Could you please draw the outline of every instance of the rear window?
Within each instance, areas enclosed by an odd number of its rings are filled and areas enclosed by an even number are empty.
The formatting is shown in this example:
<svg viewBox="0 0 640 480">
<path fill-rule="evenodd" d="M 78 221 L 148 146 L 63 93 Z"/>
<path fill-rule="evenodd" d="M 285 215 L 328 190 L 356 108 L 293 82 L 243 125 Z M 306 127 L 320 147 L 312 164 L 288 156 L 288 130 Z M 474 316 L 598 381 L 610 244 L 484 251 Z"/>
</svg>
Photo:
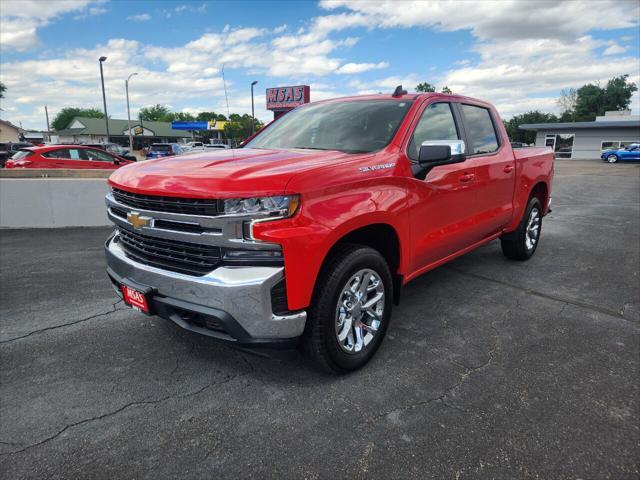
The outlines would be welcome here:
<svg viewBox="0 0 640 480">
<path fill-rule="evenodd" d="M 25 158 L 30 156 L 33 155 L 33 152 L 28 150 L 20 150 L 16 152 L 12 157 L 13 160 Z"/>
<path fill-rule="evenodd" d="M 171 152 L 171 146 L 169 145 L 152 145 L 150 149 L 150 151 L 155 152 Z"/>
</svg>

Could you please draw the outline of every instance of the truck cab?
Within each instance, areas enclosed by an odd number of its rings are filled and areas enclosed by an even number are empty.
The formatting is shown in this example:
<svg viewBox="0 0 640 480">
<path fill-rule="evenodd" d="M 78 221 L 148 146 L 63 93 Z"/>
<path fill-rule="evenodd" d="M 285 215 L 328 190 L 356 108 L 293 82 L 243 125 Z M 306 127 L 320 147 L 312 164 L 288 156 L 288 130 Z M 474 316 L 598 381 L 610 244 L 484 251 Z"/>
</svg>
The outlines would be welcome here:
<svg viewBox="0 0 640 480">
<path fill-rule="evenodd" d="M 373 95 L 330 100 L 301 106 L 267 126 L 239 150 L 196 153 L 176 159 L 160 159 L 122 168 L 111 176 L 106 208 L 117 229 L 105 245 L 109 277 L 126 303 L 146 313 L 168 318 L 182 327 L 234 345 L 264 348 L 299 347 L 322 369 L 339 374 L 362 367 L 375 353 L 387 331 L 393 305 L 399 302 L 402 287 L 417 276 L 498 238 L 507 258 L 522 261 L 531 258 L 538 247 L 543 217 L 550 209 L 554 154 L 547 148 L 512 149 L 497 110 L 486 102 L 458 95 L 406 93 L 400 86 L 392 95 Z"/>
</svg>

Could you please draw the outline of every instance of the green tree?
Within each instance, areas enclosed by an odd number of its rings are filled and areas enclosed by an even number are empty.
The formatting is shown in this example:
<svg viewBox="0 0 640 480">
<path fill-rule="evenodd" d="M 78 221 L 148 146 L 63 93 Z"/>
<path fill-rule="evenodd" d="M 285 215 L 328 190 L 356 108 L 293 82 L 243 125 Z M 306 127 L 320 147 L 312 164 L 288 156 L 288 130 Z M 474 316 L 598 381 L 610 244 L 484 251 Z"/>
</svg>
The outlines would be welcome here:
<svg viewBox="0 0 640 480">
<path fill-rule="evenodd" d="M 192 121 L 197 120 L 195 116 L 187 112 L 174 112 L 173 115 L 173 121 Z"/>
<path fill-rule="evenodd" d="M 591 121 L 595 120 L 595 117 L 604 113 L 605 91 L 603 88 L 598 85 L 589 83 L 589 84 L 584 85 L 577 90 L 577 95 L 576 104 L 574 112 L 574 117 L 575 121 Z"/>
<path fill-rule="evenodd" d="M 75 117 L 104 118 L 104 113 L 98 109 L 94 108 L 65 107 L 57 113 L 51 124 L 52 130 L 61 130 L 67 128 L 71 122 Z"/>
<path fill-rule="evenodd" d="M 577 121 L 594 121 L 596 116 L 604 115 L 605 111 L 612 111 L 628 109 L 633 94 L 637 89 L 637 85 L 632 82 L 628 82 L 628 75 L 624 74 L 613 78 L 609 80 L 604 88 L 597 84 L 585 84 L 576 91 L 576 98 L 573 118 Z"/>
<path fill-rule="evenodd" d="M 638 89 L 636 83 L 628 83 L 628 75 L 626 74 L 610 79 L 607 84 L 605 91 L 604 111 L 621 110 L 625 110 L 629 108 L 632 96 Z"/>
<path fill-rule="evenodd" d="M 200 121 L 204 121 L 215 120 L 223 121 L 227 120 L 226 116 L 225 116 L 221 114 L 217 114 L 214 112 L 201 112 L 196 116 L 196 120 Z"/>
<path fill-rule="evenodd" d="M 444 86 L 441 91 L 443 93 L 449 94 L 453 94 L 453 92 L 448 86 Z"/>
<path fill-rule="evenodd" d="M 229 120 L 224 127 L 224 134 L 227 139 L 231 139 L 239 142 L 247 139 L 252 133 L 252 117 L 247 114 L 240 115 L 238 114 L 232 114 L 229 116 Z M 263 126 L 261 122 L 256 119 L 254 125 L 255 131 L 259 130 Z"/>
<path fill-rule="evenodd" d="M 509 137 L 512 142 L 521 142 L 529 144 L 535 143 L 536 131 L 527 131 L 519 129 L 519 126 L 523 124 L 538 123 L 554 123 L 558 122 L 558 117 L 553 114 L 536 111 L 530 111 L 513 117 L 509 120 L 504 122 Z"/>
<path fill-rule="evenodd" d="M 416 87 L 416 91 L 421 92 L 434 92 L 436 91 L 436 87 L 426 82 L 422 82 L 424 83 L 419 83 Z"/>
<path fill-rule="evenodd" d="M 6 90 L 7 89 L 5 85 L 1 82 L 0 83 L 0 98 L 4 98 L 4 93 Z"/>
<path fill-rule="evenodd" d="M 145 121 L 156 121 L 169 122 L 173 121 L 174 117 L 174 113 L 171 112 L 167 106 L 159 104 L 149 107 L 145 107 L 141 108 L 138 115 L 140 120 Z"/>
</svg>

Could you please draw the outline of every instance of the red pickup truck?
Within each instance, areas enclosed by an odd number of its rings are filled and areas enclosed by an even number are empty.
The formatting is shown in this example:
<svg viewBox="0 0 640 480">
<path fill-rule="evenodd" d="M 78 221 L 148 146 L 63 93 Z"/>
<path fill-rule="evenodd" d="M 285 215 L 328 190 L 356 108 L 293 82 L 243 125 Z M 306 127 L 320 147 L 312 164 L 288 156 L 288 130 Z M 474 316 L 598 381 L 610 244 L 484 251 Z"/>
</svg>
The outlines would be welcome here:
<svg viewBox="0 0 640 480">
<path fill-rule="evenodd" d="M 360 368 L 375 354 L 390 323 L 392 305 L 399 303 L 401 287 L 417 276 L 493 240 L 500 239 L 504 255 L 513 260 L 527 260 L 534 254 L 539 242 L 542 219 L 550 209 L 554 154 L 547 148 L 512 149 L 497 111 L 488 103 L 459 95 L 406 93 L 399 87 L 393 95 L 372 95 L 322 101 L 297 108 L 266 127 L 240 149 L 192 154 L 129 165 L 114 172 L 109 181 L 112 190 L 107 196 L 108 215 L 117 228 L 105 245 L 109 277 L 127 304 L 143 312 L 167 318 L 186 329 L 236 345 L 269 348 L 300 346 L 317 365 L 328 371 L 340 373 Z"/>
</svg>

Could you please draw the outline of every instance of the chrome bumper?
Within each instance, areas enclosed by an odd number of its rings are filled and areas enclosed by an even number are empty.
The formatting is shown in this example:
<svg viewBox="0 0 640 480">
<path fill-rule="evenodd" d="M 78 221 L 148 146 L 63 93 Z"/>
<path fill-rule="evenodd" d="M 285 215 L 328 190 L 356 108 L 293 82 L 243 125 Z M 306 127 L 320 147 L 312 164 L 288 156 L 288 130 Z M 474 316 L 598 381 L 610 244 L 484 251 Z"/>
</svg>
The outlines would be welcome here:
<svg viewBox="0 0 640 480">
<path fill-rule="evenodd" d="M 220 311 L 228 316 L 246 332 L 250 338 L 243 339 L 231 338 L 227 340 L 251 343 L 254 339 L 258 341 L 268 339 L 290 339 L 300 336 L 303 332 L 306 320 L 306 312 L 302 311 L 284 316 L 276 315 L 272 312 L 271 301 L 271 288 L 284 278 L 284 267 L 219 267 L 205 276 L 192 276 L 168 271 L 145 265 L 128 258 L 118 244 L 110 236 L 105 245 L 107 264 L 110 271 L 121 280 L 129 280 L 141 285 L 153 288 L 157 297 L 162 298 L 164 302 L 182 305 L 181 310 L 186 305 L 193 305 L 185 310 L 198 311 L 200 306 Z M 182 327 L 208 335 L 203 329 L 191 328 L 181 319 L 173 315 L 168 317 Z M 220 339 L 220 335 L 209 335 Z"/>
</svg>

